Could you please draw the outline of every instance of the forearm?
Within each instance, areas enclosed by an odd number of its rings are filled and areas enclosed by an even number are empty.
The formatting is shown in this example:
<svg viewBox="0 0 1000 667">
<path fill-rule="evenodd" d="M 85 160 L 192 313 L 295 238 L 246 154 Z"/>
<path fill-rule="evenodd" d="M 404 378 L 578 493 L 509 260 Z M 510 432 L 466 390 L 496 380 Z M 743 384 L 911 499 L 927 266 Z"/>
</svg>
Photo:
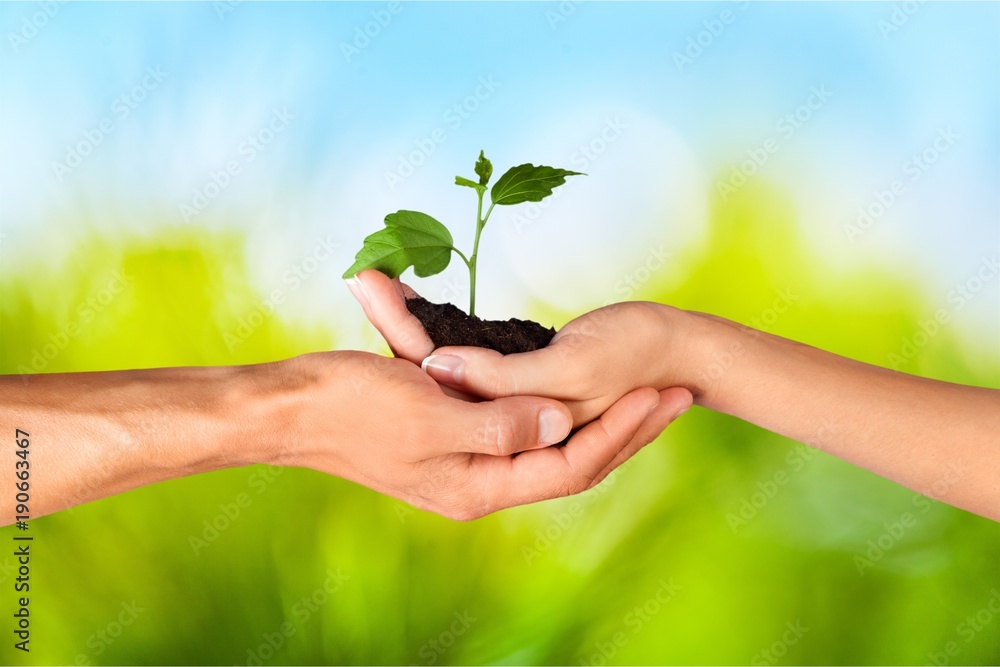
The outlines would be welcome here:
<svg viewBox="0 0 1000 667">
<path fill-rule="evenodd" d="M 685 376 L 697 403 L 816 447 L 923 493 L 1000 521 L 1000 391 L 954 384 L 913 376 L 858 362 L 708 315 L 684 313 L 685 325 L 695 336 Z"/>
<path fill-rule="evenodd" d="M 32 518 L 156 482 L 192 474 L 265 460 L 268 452 L 258 427 L 263 403 L 253 399 L 258 381 L 254 367 L 209 367 L 0 377 L 0 441 L 2 448 L 0 478 L 0 526 L 14 522 L 18 478 L 14 472 L 28 469 L 30 486 L 29 514 Z M 29 434 L 28 454 L 18 457 L 15 438 L 16 429 Z M 29 467 L 15 468 L 21 460 L 27 460 Z"/>
</svg>

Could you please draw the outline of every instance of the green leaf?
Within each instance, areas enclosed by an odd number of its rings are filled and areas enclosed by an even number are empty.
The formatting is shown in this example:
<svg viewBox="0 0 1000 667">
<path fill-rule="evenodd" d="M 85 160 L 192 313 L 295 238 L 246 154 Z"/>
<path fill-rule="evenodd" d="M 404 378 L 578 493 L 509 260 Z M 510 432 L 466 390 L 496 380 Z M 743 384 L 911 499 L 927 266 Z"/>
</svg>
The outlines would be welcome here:
<svg viewBox="0 0 1000 667">
<path fill-rule="evenodd" d="M 485 186 L 477 183 L 469 179 L 459 176 L 455 176 L 455 184 L 457 185 L 469 187 L 478 190 L 485 190 Z"/>
<path fill-rule="evenodd" d="M 357 253 L 355 262 L 342 276 L 349 279 L 364 269 L 376 269 L 391 278 L 396 278 L 412 265 L 418 277 L 427 277 L 441 272 L 448 266 L 453 248 L 452 235 L 442 223 L 421 212 L 401 210 L 385 216 L 385 228 L 370 235 L 365 239 L 362 249 Z"/>
<path fill-rule="evenodd" d="M 579 172 L 571 171 L 544 166 L 537 166 L 530 164 L 523 164 L 511 168 L 495 183 L 491 191 L 491 198 L 494 205 L 511 205 L 529 201 L 537 202 L 552 194 L 552 189 L 565 183 L 565 177 L 575 175 L 583 175 Z"/>
<path fill-rule="evenodd" d="M 492 176 L 493 168 L 492 163 L 486 158 L 482 149 L 480 155 L 475 165 L 475 172 L 480 178 L 479 185 L 486 186 Z"/>
</svg>

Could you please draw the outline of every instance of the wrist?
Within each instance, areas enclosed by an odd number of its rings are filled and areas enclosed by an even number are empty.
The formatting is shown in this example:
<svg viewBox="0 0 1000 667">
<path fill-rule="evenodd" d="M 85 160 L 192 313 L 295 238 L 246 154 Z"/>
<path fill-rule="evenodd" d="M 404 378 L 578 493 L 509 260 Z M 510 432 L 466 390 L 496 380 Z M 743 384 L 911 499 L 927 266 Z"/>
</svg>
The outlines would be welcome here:
<svg viewBox="0 0 1000 667">
<path fill-rule="evenodd" d="M 270 463 L 274 452 L 267 446 L 268 418 L 272 408 L 264 393 L 255 389 L 257 372 L 254 366 L 159 369 L 150 377 L 140 376 L 135 383 L 150 397 L 144 402 L 150 409 L 148 420 L 139 416 L 123 425 L 133 439 L 148 438 L 167 466 L 184 475 L 258 463 Z"/>
<path fill-rule="evenodd" d="M 307 367 L 295 358 L 234 368 L 228 387 L 219 387 L 225 398 L 219 404 L 226 427 L 221 446 L 228 459 L 238 466 L 255 464 L 274 465 L 295 465 L 294 456 L 297 450 L 295 445 L 301 433 L 300 414 L 309 394 L 307 386 L 312 384 L 304 373 Z"/>
<path fill-rule="evenodd" d="M 343 432 L 351 414 L 356 413 L 365 375 L 363 369 L 353 368 L 360 353 L 344 352 L 322 352 L 302 355 L 284 360 L 245 367 L 237 394 L 241 407 L 233 421 L 242 442 L 235 456 L 245 463 L 318 468 L 336 476 L 343 467 L 342 444 L 348 439 Z"/>
<path fill-rule="evenodd" d="M 740 353 L 741 344 L 736 329 L 739 325 L 715 316 L 658 304 L 660 322 L 659 327 L 663 335 L 660 340 L 660 344 L 666 343 L 667 352 L 657 356 L 660 362 L 656 371 L 658 379 L 656 386 L 660 389 L 675 386 L 685 387 L 691 392 L 697 404 L 704 405 L 718 388 L 720 379 L 734 362 Z"/>
</svg>

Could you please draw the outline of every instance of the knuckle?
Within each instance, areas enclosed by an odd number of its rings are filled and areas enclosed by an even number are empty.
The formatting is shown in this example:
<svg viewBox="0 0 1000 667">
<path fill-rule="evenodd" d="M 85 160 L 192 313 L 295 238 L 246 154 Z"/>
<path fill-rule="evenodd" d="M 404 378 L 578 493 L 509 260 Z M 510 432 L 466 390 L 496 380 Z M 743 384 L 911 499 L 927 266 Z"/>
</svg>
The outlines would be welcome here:
<svg viewBox="0 0 1000 667">
<path fill-rule="evenodd" d="M 593 482 L 593 478 L 587 476 L 582 474 L 575 474 L 564 481 L 560 490 L 562 497 L 571 496 L 579 494 L 589 489 Z"/>
<path fill-rule="evenodd" d="M 494 409 L 485 421 L 479 428 L 477 432 L 479 451 L 487 452 L 499 456 L 509 456 L 517 451 L 517 425 L 512 415 Z"/>
<path fill-rule="evenodd" d="M 484 371 L 481 380 L 483 389 L 488 396 L 497 397 L 507 396 L 516 394 L 516 386 L 512 379 L 495 369 L 489 369 Z"/>
</svg>

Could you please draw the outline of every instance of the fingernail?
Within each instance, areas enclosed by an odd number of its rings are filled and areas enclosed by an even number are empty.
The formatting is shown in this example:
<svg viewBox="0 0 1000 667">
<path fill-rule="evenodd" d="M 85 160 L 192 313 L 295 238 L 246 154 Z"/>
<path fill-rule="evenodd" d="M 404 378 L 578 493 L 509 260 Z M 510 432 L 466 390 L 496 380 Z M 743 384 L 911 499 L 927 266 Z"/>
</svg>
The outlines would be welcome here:
<svg viewBox="0 0 1000 667">
<path fill-rule="evenodd" d="M 367 305 L 369 302 L 369 296 L 365 286 L 358 276 L 352 277 L 354 278 L 346 279 L 346 283 L 353 296 L 363 305 Z"/>
<path fill-rule="evenodd" d="M 424 359 L 420 367 L 436 380 L 447 383 L 456 385 L 461 384 L 464 376 L 464 360 L 459 357 L 448 355 L 431 355 Z"/>
<path fill-rule="evenodd" d="M 561 441 L 568 433 L 571 427 L 569 418 L 560 411 L 553 408 L 544 408 L 539 415 L 538 439 L 540 443 L 550 445 Z"/>
</svg>

